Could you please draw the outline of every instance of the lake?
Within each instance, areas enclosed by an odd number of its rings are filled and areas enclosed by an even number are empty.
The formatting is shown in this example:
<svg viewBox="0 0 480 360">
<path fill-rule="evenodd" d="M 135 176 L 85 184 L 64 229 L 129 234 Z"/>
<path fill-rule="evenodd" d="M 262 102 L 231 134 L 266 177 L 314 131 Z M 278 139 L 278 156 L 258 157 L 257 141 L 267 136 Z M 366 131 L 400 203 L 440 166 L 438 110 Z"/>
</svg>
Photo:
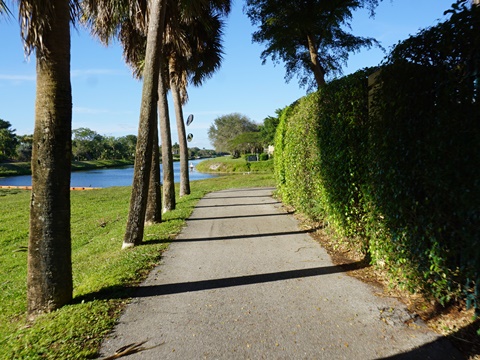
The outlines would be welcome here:
<svg viewBox="0 0 480 360">
<path fill-rule="evenodd" d="M 76 171 L 71 173 L 71 187 L 96 187 L 131 186 L 133 179 L 133 166 L 126 166 L 128 167 L 90 170 L 86 171 Z M 31 176 L 29 175 L 24 176 L 0 177 L 0 186 L 31 186 Z M 191 181 L 204 179 L 213 177 L 218 175 L 201 173 L 195 170 L 189 172 L 190 178 Z M 176 183 L 180 181 L 180 162 L 174 162 L 174 179 Z M 194 165 L 203 160 L 193 160 L 188 163 Z"/>
</svg>

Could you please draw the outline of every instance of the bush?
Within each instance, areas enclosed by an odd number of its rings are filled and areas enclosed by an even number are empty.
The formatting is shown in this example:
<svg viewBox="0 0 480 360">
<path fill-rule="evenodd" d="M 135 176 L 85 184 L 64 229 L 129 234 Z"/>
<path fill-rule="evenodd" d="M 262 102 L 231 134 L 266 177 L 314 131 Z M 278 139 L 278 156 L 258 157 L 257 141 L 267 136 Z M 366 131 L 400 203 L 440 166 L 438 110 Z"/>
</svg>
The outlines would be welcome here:
<svg viewBox="0 0 480 360">
<path fill-rule="evenodd" d="M 480 69 L 480 7 L 454 13 L 449 21 L 424 31 L 398 45 L 391 54 L 379 77 L 380 89 L 376 92 L 374 117 L 370 127 L 370 151 L 367 157 L 371 167 L 371 179 L 366 190 L 382 220 L 381 228 L 388 230 L 391 241 L 375 241 L 371 247 L 377 261 L 387 259 L 392 263 L 403 264 L 396 270 L 406 273 L 408 285 L 413 288 L 421 287 L 442 303 L 460 295 L 462 288 L 468 294 L 467 300 L 477 303 L 480 262 L 480 242 L 478 232 L 480 225 L 480 171 L 476 164 L 480 164 L 480 98 L 478 69 Z M 380 226 L 374 226 L 369 233 L 374 236 Z"/>
<path fill-rule="evenodd" d="M 301 211 L 315 218 L 321 214 L 323 197 L 318 186 L 319 173 L 318 152 L 318 94 L 314 93 L 301 99 L 287 108 L 282 112 L 277 130 L 275 145 L 275 174 L 279 184 L 279 193 L 285 203 L 292 205 Z"/>
<path fill-rule="evenodd" d="M 380 72 L 369 99 L 367 78 L 375 69 L 368 69 L 327 84 L 318 92 L 303 98 L 282 111 L 275 138 L 275 175 L 280 196 L 287 203 L 318 221 L 324 221 L 338 236 L 367 251 L 375 264 L 386 267 L 396 282 L 412 290 L 422 290 L 443 304 L 462 295 L 470 306 L 480 309 L 480 237 L 478 231 L 480 227 L 480 69 L 480 6 L 471 9 L 459 8 L 448 21 L 426 30 L 398 45 L 393 51 Z"/>
<path fill-rule="evenodd" d="M 261 153 L 259 156 L 259 160 L 261 161 L 265 161 L 269 159 L 269 155 L 265 153 Z"/>
</svg>

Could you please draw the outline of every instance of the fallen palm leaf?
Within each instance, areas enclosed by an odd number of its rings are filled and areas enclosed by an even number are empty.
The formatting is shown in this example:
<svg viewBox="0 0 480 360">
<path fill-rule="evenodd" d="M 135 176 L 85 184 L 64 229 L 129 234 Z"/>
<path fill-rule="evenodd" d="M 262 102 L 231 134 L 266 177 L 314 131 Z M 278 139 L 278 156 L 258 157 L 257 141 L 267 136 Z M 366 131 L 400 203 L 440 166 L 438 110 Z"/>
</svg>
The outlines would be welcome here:
<svg viewBox="0 0 480 360">
<path fill-rule="evenodd" d="M 141 351 L 152 349 L 156 347 L 160 346 L 164 344 L 164 342 L 161 343 L 157 345 L 150 347 L 142 347 L 142 345 L 146 343 L 148 340 L 146 340 L 139 343 L 134 343 L 126 345 L 116 350 L 114 355 L 109 356 L 102 359 L 103 360 L 113 360 L 125 356 L 140 352 Z"/>
</svg>

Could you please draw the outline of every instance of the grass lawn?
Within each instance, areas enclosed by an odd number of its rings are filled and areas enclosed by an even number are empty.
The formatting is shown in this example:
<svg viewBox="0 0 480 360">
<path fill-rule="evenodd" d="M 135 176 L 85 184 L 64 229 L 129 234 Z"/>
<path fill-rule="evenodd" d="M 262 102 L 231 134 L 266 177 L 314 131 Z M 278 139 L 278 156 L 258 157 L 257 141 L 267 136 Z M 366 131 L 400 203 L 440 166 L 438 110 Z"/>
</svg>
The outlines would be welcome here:
<svg viewBox="0 0 480 360">
<path fill-rule="evenodd" d="M 128 301 L 132 285 L 138 284 L 158 262 L 169 241 L 181 230 L 197 202 L 208 192 L 230 188 L 266 186 L 274 186 L 273 174 L 251 174 L 249 175 L 233 175 L 192 182 L 192 194 L 177 200 L 177 209 L 164 215 L 164 221 L 160 224 L 145 227 L 144 245 L 126 250 L 121 250 L 126 223 L 131 187 L 116 187 L 90 191 L 71 193 L 72 209 L 72 254 L 74 289 L 74 302 L 52 313 L 38 317 L 32 324 L 26 320 L 26 274 L 30 192 L 22 190 L 0 190 L 0 359 L 82 359 L 95 357 L 102 339 L 113 327 L 121 311 Z"/>
<path fill-rule="evenodd" d="M 243 158 L 233 159 L 229 156 L 224 156 L 226 157 L 221 157 L 205 160 L 198 164 L 196 167 L 199 171 L 207 173 L 273 173 L 273 159 L 265 161 L 260 161 L 248 162 Z"/>
</svg>

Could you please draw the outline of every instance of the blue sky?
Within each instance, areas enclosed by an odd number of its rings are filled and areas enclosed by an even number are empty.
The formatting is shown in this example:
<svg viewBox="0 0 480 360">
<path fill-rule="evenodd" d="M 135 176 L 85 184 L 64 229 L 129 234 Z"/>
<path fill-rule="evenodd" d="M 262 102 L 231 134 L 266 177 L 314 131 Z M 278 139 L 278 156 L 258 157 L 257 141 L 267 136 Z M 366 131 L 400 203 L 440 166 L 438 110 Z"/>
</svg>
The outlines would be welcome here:
<svg viewBox="0 0 480 360">
<path fill-rule="evenodd" d="M 184 108 L 185 117 L 193 113 L 196 119 L 187 129 L 194 137 L 189 147 L 212 148 L 209 142 L 207 132 L 216 117 L 235 112 L 243 114 L 259 124 L 268 116 L 275 115 L 275 110 L 286 106 L 306 94 L 305 89 L 300 89 L 295 78 L 286 85 L 284 78 L 285 72 L 282 64 L 275 66 L 270 60 L 262 66 L 260 56 L 264 46 L 251 43 L 251 34 L 255 31 L 246 15 L 242 13 L 243 1 L 236 0 L 228 19 L 224 39 L 225 54 L 222 68 L 200 88 L 189 87 L 189 101 Z M 91 37 L 87 31 L 80 26 L 72 31 L 71 70 L 73 97 L 73 129 L 87 127 L 101 134 L 115 137 L 137 133 L 141 93 L 141 83 L 133 78 L 130 70 L 124 63 L 120 46 L 116 43 L 107 48 Z M 18 135 L 33 134 L 35 90 L 35 59 L 33 55 L 28 61 L 24 55 L 17 18 L 7 19 L 3 16 L 0 20 L 0 41 L 2 52 L 0 59 L 0 118 L 10 122 Z M 439 20 L 444 19 L 443 12 L 448 9 L 455 0 L 384 0 L 377 9 L 375 18 L 369 18 L 367 11 L 360 11 L 354 14 L 352 29 L 355 35 L 375 37 L 387 51 L 395 44 L 423 28 L 435 25 Z M 364 67 L 378 65 L 385 55 L 380 49 L 373 49 L 351 56 L 344 73 L 348 74 Z M 175 120 L 172 113 L 172 141 L 177 141 Z"/>
</svg>

